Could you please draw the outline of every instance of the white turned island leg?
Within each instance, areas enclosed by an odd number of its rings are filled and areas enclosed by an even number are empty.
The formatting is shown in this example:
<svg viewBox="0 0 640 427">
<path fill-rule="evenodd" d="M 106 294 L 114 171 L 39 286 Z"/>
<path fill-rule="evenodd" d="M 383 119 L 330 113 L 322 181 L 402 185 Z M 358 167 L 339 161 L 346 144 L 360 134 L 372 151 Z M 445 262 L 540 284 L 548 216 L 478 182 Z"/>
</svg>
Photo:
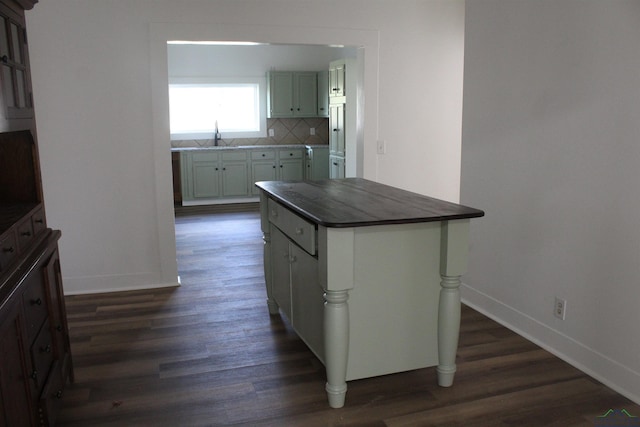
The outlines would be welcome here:
<svg viewBox="0 0 640 427">
<path fill-rule="evenodd" d="M 459 287 L 460 283 L 460 276 L 442 276 L 440 296 L 439 301 L 438 326 L 438 351 L 439 363 L 437 368 L 438 382 L 439 386 L 448 387 L 452 385 L 456 370 L 456 366 L 455 362 L 457 350 L 460 325 L 460 316 L 461 312 Z"/>
<path fill-rule="evenodd" d="M 325 299 L 324 314 L 324 330 L 325 352 L 327 381 L 326 388 L 329 404 L 333 408 L 340 408 L 344 406 L 347 388 L 346 379 L 347 364 L 348 358 L 349 330 L 348 291 L 344 290 L 338 291 L 326 291 L 324 295 Z"/>
<path fill-rule="evenodd" d="M 437 369 L 438 381 L 439 386 L 447 387 L 452 386 L 456 369 L 455 363 L 459 336 L 461 311 L 459 287 L 461 283 L 461 277 L 466 270 L 467 265 L 468 249 L 469 219 L 459 220 L 443 221 L 441 229 L 441 255 L 440 263 L 441 285 L 438 314 L 438 353 L 439 361 Z"/>
</svg>

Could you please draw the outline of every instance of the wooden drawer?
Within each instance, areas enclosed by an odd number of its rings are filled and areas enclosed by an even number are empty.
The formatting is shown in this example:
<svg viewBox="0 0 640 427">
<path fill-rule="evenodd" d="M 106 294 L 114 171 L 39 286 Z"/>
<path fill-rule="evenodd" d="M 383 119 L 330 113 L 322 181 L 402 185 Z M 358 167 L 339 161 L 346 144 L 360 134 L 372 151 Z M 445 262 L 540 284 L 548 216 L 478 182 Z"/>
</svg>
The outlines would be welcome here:
<svg viewBox="0 0 640 427">
<path fill-rule="evenodd" d="M 303 151 L 305 150 L 299 149 L 293 149 L 291 150 L 280 150 L 279 152 L 279 156 L 280 160 L 292 158 L 290 159 L 301 159 L 303 156 Z"/>
<path fill-rule="evenodd" d="M 46 221 L 44 213 L 42 209 L 38 209 L 37 211 L 33 213 L 31 217 L 32 227 L 34 235 L 37 235 L 46 228 Z"/>
<path fill-rule="evenodd" d="M 16 236 L 15 229 L 12 228 L 0 238 L 0 271 L 4 270 L 11 262 L 18 252 L 17 240 Z"/>
<path fill-rule="evenodd" d="M 251 152 L 251 159 L 254 160 L 274 160 L 275 158 L 275 150 L 257 150 Z"/>
<path fill-rule="evenodd" d="M 54 425 L 61 404 L 65 382 L 64 368 L 60 367 L 61 361 L 56 359 L 51 370 L 51 372 L 40 396 L 40 408 L 42 419 L 44 425 Z M 66 357 L 62 364 L 70 364 Z"/>
<path fill-rule="evenodd" d="M 269 199 L 268 203 L 269 217 L 270 222 L 280 229 L 287 237 L 296 243 L 307 252 L 312 255 L 316 255 L 316 232 L 315 225 L 299 216 L 273 200 Z"/>
<path fill-rule="evenodd" d="M 32 342 L 35 338 L 48 314 L 45 285 L 40 270 L 30 274 L 26 280 L 23 296 L 23 305 L 28 336 L 28 342 Z"/>
<path fill-rule="evenodd" d="M 38 390 L 41 388 L 47 378 L 54 359 L 54 353 L 53 342 L 48 320 L 41 329 L 31 347 L 31 355 L 33 366 L 33 370 L 38 374 L 33 376 Z"/>
<path fill-rule="evenodd" d="M 18 244 L 20 251 L 24 251 L 30 245 L 33 240 L 34 234 L 33 226 L 31 217 L 28 217 L 19 224 L 17 228 L 17 234 Z"/>
</svg>

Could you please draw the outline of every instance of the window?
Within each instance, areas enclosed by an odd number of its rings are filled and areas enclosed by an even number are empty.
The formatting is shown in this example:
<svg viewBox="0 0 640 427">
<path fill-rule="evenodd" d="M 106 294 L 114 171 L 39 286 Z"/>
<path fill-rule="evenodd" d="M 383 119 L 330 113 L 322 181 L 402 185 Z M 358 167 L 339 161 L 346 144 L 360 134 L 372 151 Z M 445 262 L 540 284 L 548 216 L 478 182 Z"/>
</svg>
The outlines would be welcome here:
<svg viewBox="0 0 640 427">
<path fill-rule="evenodd" d="M 170 128 L 172 140 L 187 139 L 213 139 L 216 127 L 222 138 L 241 138 L 266 137 L 266 115 L 265 80 L 257 79 L 207 79 L 172 81 L 169 86 Z"/>
</svg>

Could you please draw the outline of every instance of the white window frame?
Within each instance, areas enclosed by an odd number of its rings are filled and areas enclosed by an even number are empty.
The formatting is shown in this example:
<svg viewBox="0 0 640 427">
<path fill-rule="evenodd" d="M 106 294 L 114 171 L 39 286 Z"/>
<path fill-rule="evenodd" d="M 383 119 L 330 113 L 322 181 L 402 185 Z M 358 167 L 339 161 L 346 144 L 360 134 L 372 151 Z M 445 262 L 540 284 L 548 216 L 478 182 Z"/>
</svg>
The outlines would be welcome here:
<svg viewBox="0 0 640 427">
<path fill-rule="evenodd" d="M 259 93 L 258 106 L 259 104 L 259 130 L 255 131 L 233 132 L 220 130 L 221 138 L 226 139 L 249 138 L 262 138 L 267 137 L 266 81 L 266 77 L 231 77 L 227 78 L 215 77 L 169 77 L 169 86 L 174 85 L 195 85 L 230 84 L 257 84 Z M 213 130 L 209 132 L 183 133 L 170 133 L 170 137 L 172 141 L 179 140 L 205 140 L 214 139 L 215 136 Z"/>
</svg>

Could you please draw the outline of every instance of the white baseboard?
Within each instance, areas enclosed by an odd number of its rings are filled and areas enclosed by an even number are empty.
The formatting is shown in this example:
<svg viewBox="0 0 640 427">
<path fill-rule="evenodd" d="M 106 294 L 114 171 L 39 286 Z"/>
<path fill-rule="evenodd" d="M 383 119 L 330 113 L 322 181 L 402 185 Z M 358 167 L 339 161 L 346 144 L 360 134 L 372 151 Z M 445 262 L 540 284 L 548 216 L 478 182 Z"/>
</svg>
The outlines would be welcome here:
<svg viewBox="0 0 640 427">
<path fill-rule="evenodd" d="M 533 318 L 508 306 L 488 295 L 474 289 L 465 283 L 461 286 L 462 302 L 513 331 L 546 350 L 612 389 L 640 405 L 640 374 L 629 368 L 569 337 L 555 330 Z"/>
<path fill-rule="evenodd" d="M 180 286 L 179 277 L 174 281 L 165 283 L 158 282 L 156 278 L 150 274 L 140 273 L 141 274 L 121 275 L 91 276 L 87 277 L 63 277 L 64 295 L 77 295 L 128 291 Z"/>
</svg>

